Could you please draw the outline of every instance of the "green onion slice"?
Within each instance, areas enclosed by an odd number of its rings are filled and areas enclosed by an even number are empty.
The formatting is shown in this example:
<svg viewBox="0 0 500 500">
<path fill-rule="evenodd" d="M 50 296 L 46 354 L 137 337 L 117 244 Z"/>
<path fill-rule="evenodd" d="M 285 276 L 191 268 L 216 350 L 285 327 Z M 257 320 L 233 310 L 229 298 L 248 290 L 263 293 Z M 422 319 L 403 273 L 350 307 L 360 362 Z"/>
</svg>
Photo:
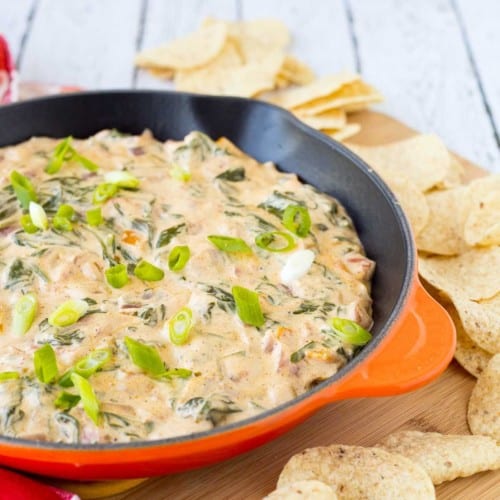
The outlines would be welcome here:
<svg viewBox="0 0 500 500">
<path fill-rule="evenodd" d="M 192 317 L 192 313 L 191 309 L 187 307 L 183 307 L 170 319 L 169 324 L 169 337 L 172 343 L 176 345 L 183 345 L 188 341 L 189 333 L 191 329 L 193 324 Z"/>
<path fill-rule="evenodd" d="M 65 218 L 69 220 L 74 220 L 75 218 L 75 212 L 74 208 L 70 205 L 66 204 L 61 204 L 63 205 L 60 205 L 56 213 L 57 216 L 60 216 Z"/>
<path fill-rule="evenodd" d="M 127 266 L 124 264 L 118 264 L 109 268 L 105 272 L 105 276 L 108 284 L 114 288 L 121 288 L 128 283 L 129 279 L 127 270 Z"/>
<path fill-rule="evenodd" d="M 175 378 L 181 378 L 183 379 L 188 378 L 192 375 L 192 371 L 188 369 L 182 368 L 175 368 L 173 369 L 169 369 L 163 372 L 160 376 L 160 378 L 168 379 L 169 380 Z"/>
<path fill-rule="evenodd" d="M 18 379 L 21 377 L 20 376 L 19 372 L 13 371 L 3 371 L 5 372 L 0 372 L 0 382 L 4 382 L 5 381 Z"/>
<path fill-rule="evenodd" d="M 170 270 L 175 271 L 179 271 L 183 269 L 187 263 L 190 257 L 190 250 L 188 246 L 175 246 L 171 251 L 168 257 L 168 265 Z"/>
<path fill-rule="evenodd" d="M 96 207 L 96 208 L 88 210 L 86 213 L 86 217 L 87 223 L 91 226 L 98 226 L 103 223 L 103 218 L 102 214 L 101 207 Z"/>
<path fill-rule="evenodd" d="M 64 410 L 69 410 L 78 404 L 81 399 L 79 395 L 74 394 L 64 391 L 62 391 L 55 400 L 54 403 L 57 408 Z"/>
<path fill-rule="evenodd" d="M 36 233 L 40 229 L 34 225 L 32 221 L 31 216 L 28 214 L 23 214 L 20 219 L 20 223 L 23 229 L 26 233 L 31 234 Z"/>
<path fill-rule="evenodd" d="M 100 414 L 99 407 L 99 402 L 89 381 L 76 373 L 71 374 L 71 379 L 81 399 L 82 404 L 84 409 L 87 414 L 93 421 L 97 426 L 99 423 L 99 418 Z"/>
<path fill-rule="evenodd" d="M 116 184 L 108 183 L 103 183 L 98 185 L 95 189 L 93 193 L 93 204 L 101 204 L 114 196 L 118 191 L 118 187 Z"/>
<path fill-rule="evenodd" d="M 134 364 L 150 375 L 155 376 L 159 376 L 165 372 L 165 366 L 158 351 L 155 347 L 145 344 L 127 336 L 125 339 L 125 344 L 129 354 Z"/>
<path fill-rule="evenodd" d="M 74 372 L 85 378 L 88 378 L 101 369 L 103 365 L 111 359 L 111 351 L 108 349 L 98 349 L 89 353 L 88 355 L 81 359 L 59 379 L 59 384 L 63 387 L 68 387 L 72 386 L 71 376 Z"/>
<path fill-rule="evenodd" d="M 44 383 L 50 383 L 54 381 L 58 374 L 57 362 L 54 350 L 50 344 L 45 344 L 34 352 L 34 360 L 35 374 L 40 381 Z"/>
<path fill-rule="evenodd" d="M 29 214 L 31 218 L 33 224 L 38 228 L 42 230 L 47 230 L 49 226 L 48 219 L 45 211 L 42 206 L 37 203 L 33 201 L 29 201 Z"/>
<path fill-rule="evenodd" d="M 266 323 L 260 306 L 258 294 L 255 292 L 246 288 L 238 286 L 234 286 L 232 289 L 232 294 L 235 301 L 237 314 L 244 323 L 254 326 L 259 327 Z"/>
<path fill-rule="evenodd" d="M 29 179 L 23 175 L 18 172 L 14 170 L 10 175 L 11 184 L 23 210 L 28 210 L 29 205 L 31 200 L 37 202 L 37 197 L 35 189 L 33 185 Z"/>
<path fill-rule="evenodd" d="M 55 215 L 52 221 L 52 224 L 54 228 L 60 231 L 68 231 L 68 232 L 73 230 L 73 225 L 71 221 L 67 218 L 59 215 Z"/>
<path fill-rule="evenodd" d="M 38 307 L 38 302 L 36 296 L 31 293 L 27 293 L 20 298 L 16 303 L 13 310 L 12 327 L 14 334 L 19 335 L 24 335 L 30 328 L 36 315 Z"/>
<path fill-rule="evenodd" d="M 226 252 L 235 253 L 252 253 L 252 251 L 245 241 L 240 238 L 238 238 L 220 235 L 209 235 L 207 238 L 211 243 L 219 249 Z"/>
<path fill-rule="evenodd" d="M 329 320 L 330 325 L 333 329 L 334 335 L 343 341 L 355 345 L 360 346 L 364 345 L 370 341 L 372 337 L 371 333 L 369 332 L 356 322 L 348 319 L 337 317 L 335 317 Z"/>
<path fill-rule="evenodd" d="M 256 245 L 261 248 L 271 252 L 286 252 L 292 250 L 296 245 L 294 240 L 292 236 L 287 233 L 279 231 L 272 231 L 268 232 L 262 233 L 256 236 L 255 241 Z"/>
<path fill-rule="evenodd" d="M 74 155 L 73 160 L 77 161 L 79 163 L 86 169 L 93 172 L 97 171 L 99 168 L 97 164 L 96 164 L 86 157 L 75 152 Z"/>
<path fill-rule="evenodd" d="M 121 188 L 130 189 L 136 189 L 139 187 L 140 181 L 133 175 L 126 171 L 112 171 L 106 173 L 104 177 L 106 183 L 113 184 Z"/>
<path fill-rule="evenodd" d="M 46 172 L 51 175 L 57 173 L 61 168 L 64 162 L 69 160 L 74 156 L 74 151 L 71 145 L 73 137 L 69 136 L 62 141 L 56 145 L 51 158 L 45 169 Z"/>
<path fill-rule="evenodd" d="M 178 164 L 173 164 L 173 165 L 170 172 L 172 177 L 178 181 L 187 182 L 191 179 L 191 174 L 189 170 L 183 168 Z"/>
<path fill-rule="evenodd" d="M 142 280 L 147 281 L 158 281 L 163 279 L 164 275 L 164 271 L 161 269 L 146 261 L 142 260 L 137 264 L 134 270 L 135 276 Z"/>
<path fill-rule="evenodd" d="M 68 300 L 62 304 L 49 316 L 48 321 L 51 326 L 63 327 L 71 325 L 77 322 L 83 315 L 87 313 L 89 305 L 85 300 Z"/>
<path fill-rule="evenodd" d="M 287 229 L 298 236 L 302 238 L 306 237 L 308 235 L 311 225 L 311 219 L 307 208 L 299 205 L 289 205 L 284 211 L 282 219 L 282 222 L 286 229 Z"/>
</svg>

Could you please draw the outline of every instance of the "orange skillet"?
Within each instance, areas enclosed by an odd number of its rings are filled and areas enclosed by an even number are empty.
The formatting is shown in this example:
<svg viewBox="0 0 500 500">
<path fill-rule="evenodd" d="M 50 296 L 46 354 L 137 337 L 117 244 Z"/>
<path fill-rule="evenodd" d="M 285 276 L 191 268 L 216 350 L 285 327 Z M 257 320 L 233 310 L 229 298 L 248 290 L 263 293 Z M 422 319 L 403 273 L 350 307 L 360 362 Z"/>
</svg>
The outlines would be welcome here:
<svg viewBox="0 0 500 500">
<path fill-rule="evenodd" d="M 415 249 L 408 224 L 398 203 L 383 181 L 358 158 L 341 145 L 304 125 L 286 111 L 257 101 L 164 92 L 138 91 L 119 92 L 113 91 L 68 95 L 41 99 L 0 108 L 0 146 L 16 143 L 35 135 L 86 137 L 104 128 L 116 128 L 124 132 L 139 133 L 145 128 L 150 128 L 158 139 L 181 138 L 192 130 L 201 130 L 214 138 L 226 136 L 243 150 L 260 161 L 273 161 L 281 170 L 297 173 L 302 180 L 339 199 L 351 215 L 369 257 L 376 261 L 377 267 L 373 282 L 374 320 L 373 339 L 357 357 L 335 375 L 300 397 L 252 418 L 201 433 L 169 439 L 118 444 L 67 444 L 38 442 L 0 436 L 0 464 L 48 476 L 79 480 L 98 480 L 143 477 L 176 472 L 203 466 L 226 459 L 254 448 L 282 434 L 328 403 L 346 398 L 393 395 L 415 389 L 433 380 L 445 369 L 452 357 L 455 345 L 455 329 L 446 312 L 425 292 L 417 278 Z"/>
</svg>

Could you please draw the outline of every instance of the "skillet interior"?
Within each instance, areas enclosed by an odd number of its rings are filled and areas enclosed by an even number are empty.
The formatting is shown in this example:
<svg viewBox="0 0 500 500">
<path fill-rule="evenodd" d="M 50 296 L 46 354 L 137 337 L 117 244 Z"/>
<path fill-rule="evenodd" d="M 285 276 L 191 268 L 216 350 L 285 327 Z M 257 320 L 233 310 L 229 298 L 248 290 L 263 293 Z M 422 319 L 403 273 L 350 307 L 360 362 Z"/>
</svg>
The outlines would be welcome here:
<svg viewBox="0 0 500 500">
<path fill-rule="evenodd" d="M 343 146 L 302 124 L 289 113 L 276 107 L 258 101 L 236 98 L 211 97 L 170 92 L 132 91 L 111 91 L 51 97 L 8 106 L 0 109 L 0 146 L 15 144 L 36 135 L 59 137 L 70 135 L 83 138 L 105 128 L 116 128 L 123 132 L 138 134 L 148 127 L 158 139 L 180 139 L 193 130 L 200 130 L 214 138 L 226 136 L 245 152 L 262 162 L 271 160 L 283 171 L 297 173 L 302 180 L 339 199 L 344 205 L 352 218 L 368 255 L 377 264 L 372 293 L 374 304 L 374 340 L 351 362 L 332 378 L 318 385 L 313 391 L 318 391 L 342 377 L 370 355 L 391 328 L 410 293 L 415 264 L 413 244 L 408 224 L 394 197 L 382 181 L 359 159 Z M 18 440 L 28 445 L 45 447 L 84 448 L 119 447 L 124 445 L 57 445 Z M 253 418 L 258 419 L 283 407 L 293 405 L 293 401 Z M 189 439 L 188 435 L 178 439 L 160 440 L 165 442 Z M 243 426 L 248 420 L 235 423 L 228 427 Z M 147 446 L 149 442 L 136 442 L 132 446 Z M 0 437 L 0 441 L 12 442 L 16 440 Z M 224 427 L 209 432 L 224 432 Z"/>
</svg>

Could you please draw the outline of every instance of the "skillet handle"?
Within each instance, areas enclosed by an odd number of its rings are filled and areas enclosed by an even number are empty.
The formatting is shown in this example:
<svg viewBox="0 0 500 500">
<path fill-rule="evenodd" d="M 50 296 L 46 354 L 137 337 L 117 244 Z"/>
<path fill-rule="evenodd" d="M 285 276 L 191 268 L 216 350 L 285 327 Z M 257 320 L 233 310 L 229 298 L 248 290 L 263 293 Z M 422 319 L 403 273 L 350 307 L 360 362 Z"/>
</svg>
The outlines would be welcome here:
<svg viewBox="0 0 500 500">
<path fill-rule="evenodd" d="M 428 293 L 416 277 L 416 291 L 413 302 L 409 307 L 405 316 L 371 359 L 354 371 L 352 375 L 339 381 L 328 399 L 331 401 L 356 397 L 395 395 L 416 389 L 435 379 L 446 369 L 452 358 L 455 350 L 456 338 L 455 326 L 447 313 Z"/>
</svg>

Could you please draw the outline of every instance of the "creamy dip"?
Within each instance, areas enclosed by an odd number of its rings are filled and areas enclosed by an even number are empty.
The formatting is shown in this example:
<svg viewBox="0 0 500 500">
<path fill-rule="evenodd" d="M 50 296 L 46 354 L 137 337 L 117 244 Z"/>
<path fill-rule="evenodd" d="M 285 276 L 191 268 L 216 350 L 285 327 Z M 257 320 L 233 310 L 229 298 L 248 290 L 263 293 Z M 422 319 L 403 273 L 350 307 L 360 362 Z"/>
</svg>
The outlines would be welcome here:
<svg viewBox="0 0 500 500">
<path fill-rule="evenodd" d="M 86 170 L 75 158 L 64 161 L 58 173 L 49 174 L 45 170 L 60 140 L 37 137 L 18 145 L 0 149 L 0 373 L 14 372 L 17 376 L 0 381 L 0 435 L 55 442 L 119 442 L 149 440 L 189 434 L 250 417 L 296 397 L 337 372 L 360 349 L 334 333 L 331 318 L 348 318 L 367 329 L 371 327 L 370 279 L 375 264 L 366 257 L 349 216 L 339 202 L 302 183 L 292 174 L 281 173 L 270 163 L 260 164 L 223 139 L 215 142 L 197 131 L 188 135 L 184 141 L 160 143 L 147 131 L 137 137 L 106 129 L 87 140 L 72 140 L 73 149 L 99 167 L 97 171 Z M 108 350 L 110 357 L 97 371 L 86 376 L 98 403 L 98 419 L 93 419 L 78 397 L 67 409 L 55 404 L 62 391 L 77 395 L 76 387 L 61 387 L 59 378 L 96 349 Z M 20 227 L 21 207 L 10 183 L 13 170 L 31 180 L 50 227 L 31 233 Z M 153 376 L 133 360 L 124 338 L 130 338 L 155 349 L 171 376 Z M 139 181 L 135 189 L 119 188 L 113 196 L 96 206 L 93 193 L 109 172 L 125 171 Z M 233 293 L 234 285 L 256 292 L 264 323 L 254 326 L 242 320 Z M 13 310 L 23 294 L 34 294 L 38 303 L 33 323 L 23 335 L 12 331 Z M 51 325 L 47 319 L 64 301 L 85 299 L 89 307 L 80 319 L 65 327 Z M 34 352 L 48 343 L 56 355 L 58 376 L 45 384 L 35 372 Z M 303 238 L 285 227 L 282 216 L 288 206 L 304 207 L 312 222 Z M 173 343 L 169 335 L 170 320 L 184 307 L 192 313 L 192 323 L 182 344 Z M 257 236 L 271 232 L 285 233 L 289 250 L 276 253 L 255 243 Z M 207 238 L 212 235 L 243 239 L 251 251 L 231 252 L 219 248 Z M 127 265 L 128 281 L 121 289 L 109 285 L 104 271 L 121 263 Z M 138 278 L 133 271 L 142 259 L 164 271 L 163 278 L 153 282 Z M 76 210 L 69 230 L 54 229 L 54 217 L 61 204 L 68 204 Z M 173 247 L 188 246 L 190 258 L 181 270 L 169 270 L 168 260 Z M 98 226 L 87 223 L 86 211 L 100 206 L 103 220 Z"/>
</svg>

